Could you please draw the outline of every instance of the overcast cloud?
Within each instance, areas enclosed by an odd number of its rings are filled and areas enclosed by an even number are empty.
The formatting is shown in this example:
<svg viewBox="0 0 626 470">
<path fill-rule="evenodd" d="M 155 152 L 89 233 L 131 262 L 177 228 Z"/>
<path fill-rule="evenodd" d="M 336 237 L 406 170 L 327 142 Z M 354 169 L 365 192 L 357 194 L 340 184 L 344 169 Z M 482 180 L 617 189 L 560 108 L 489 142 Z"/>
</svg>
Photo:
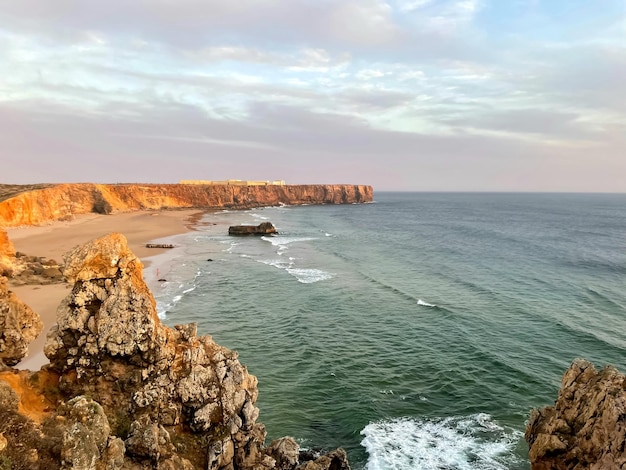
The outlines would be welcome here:
<svg viewBox="0 0 626 470">
<path fill-rule="evenodd" d="M 181 179 L 284 179 L 289 183 L 371 183 L 376 190 L 457 191 L 626 191 L 626 5 L 623 0 L 584 1 L 580 0 L 205 0 L 54 0 L 0 1 L 0 154 L 3 161 L 1 183 L 64 182 L 176 182 Z"/>
</svg>

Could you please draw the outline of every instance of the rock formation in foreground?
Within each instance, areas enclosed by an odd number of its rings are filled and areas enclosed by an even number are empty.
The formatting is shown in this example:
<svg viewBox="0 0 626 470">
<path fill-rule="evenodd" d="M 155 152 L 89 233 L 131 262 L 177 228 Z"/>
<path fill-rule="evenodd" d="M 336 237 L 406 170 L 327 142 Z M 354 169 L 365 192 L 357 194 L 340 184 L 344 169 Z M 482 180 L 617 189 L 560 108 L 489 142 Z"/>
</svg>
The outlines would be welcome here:
<svg viewBox="0 0 626 470">
<path fill-rule="evenodd" d="M 56 324 L 48 334 L 45 352 L 51 363 L 34 374 L 18 371 L 0 374 L 0 463 L 10 461 L 14 468 L 115 469 L 188 469 L 261 470 L 268 469 L 297 470 L 349 470 L 345 454 L 341 448 L 314 461 L 301 462 L 297 443 L 291 437 L 277 440 L 265 447 L 265 427 L 257 421 L 257 381 L 237 359 L 236 353 L 215 343 L 210 336 L 197 336 L 195 324 L 165 327 L 157 316 L 154 299 L 143 280 L 141 262 L 127 247 L 126 239 L 121 234 L 112 234 L 72 250 L 65 257 L 64 276 L 75 286 L 58 308 Z"/>
<path fill-rule="evenodd" d="M 15 250 L 9 238 L 7 233 L 0 226 L 0 276 L 10 276 L 13 271 L 13 267 L 15 256 Z"/>
<path fill-rule="evenodd" d="M 26 355 L 28 351 L 28 346 L 41 332 L 43 328 L 43 324 L 38 314 L 32 311 L 30 307 L 19 300 L 15 294 L 7 289 L 7 278 L 0 276 L 0 367 L 4 365 L 9 366 L 13 366 L 19 363 Z"/>
<path fill-rule="evenodd" d="M 13 196 L 0 201 L 0 226 L 9 227 L 24 225 L 40 225 L 51 221 L 72 219 L 75 215 L 95 212 L 105 214 L 118 211 L 148 210 L 182 208 L 199 208 L 203 209 L 222 208 L 243 209 L 266 206 L 313 204 L 345 204 L 371 202 L 373 198 L 373 190 L 371 186 L 361 185 L 285 185 L 251 186 L 176 184 L 101 184 L 81 183 L 79 184 L 61 184 L 51 187 L 23 192 L 15 191 Z"/>
<path fill-rule="evenodd" d="M 616 470 L 626 468 L 626 377 L 618 372 L 614 367 L 608 366 L 598 372 L 590 362 L 579 359 L 574 361 L 563 377 L 558 397 L 554 406 L 533 411 L 526 429 L 525 437 L 529 445 L 529 456 L 533 470 L 564 469 Z"/>
</svg>

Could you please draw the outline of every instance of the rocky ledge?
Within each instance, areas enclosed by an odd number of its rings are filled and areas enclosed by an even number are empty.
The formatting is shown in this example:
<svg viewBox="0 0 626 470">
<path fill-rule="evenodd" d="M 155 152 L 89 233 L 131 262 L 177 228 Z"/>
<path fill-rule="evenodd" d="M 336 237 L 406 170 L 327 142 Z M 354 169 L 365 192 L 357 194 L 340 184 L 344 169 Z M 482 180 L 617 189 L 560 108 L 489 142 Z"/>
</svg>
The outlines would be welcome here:
<svg viewBox="0 0 626 470">
<path fill-rule="evenodd" d="M 555 405 L 532 411 L 528 424 L 525 436 L 529 446 L 529 457 L 533 470 L 563 470 L 567 469 L 586 470 L 618 470 L 626 468 L 626 377 L 611 366 L 607 366 L 598 372 L 590 362 L 578 358 L 565 373 Z"/>
<path fill-rule="evenodd" d="M 64 258 L 64 276 L 75 286 L 57 310 L 57 323 L 48 334 L 44 352 L 51 362 L 37 372 L 9 370 L 0 375 L 0 468 L 55 469 L 225 469 L 338 470 L 349 469 L 345 452 L 339 449 L 312 461 L 302 461 L 297 442 L 287 436 L 266 446 L 264 425 L 257 422 L 257 379 L 237 360 L 237 353 L 215 343 L 210 336 L 198 336 L 195 324 L 166 327 L 158 318 L 153 297 L 142 278 L 142 262 L 129 250 L 124 235 L 112 234 L 72 250 Z"/>
</svg>

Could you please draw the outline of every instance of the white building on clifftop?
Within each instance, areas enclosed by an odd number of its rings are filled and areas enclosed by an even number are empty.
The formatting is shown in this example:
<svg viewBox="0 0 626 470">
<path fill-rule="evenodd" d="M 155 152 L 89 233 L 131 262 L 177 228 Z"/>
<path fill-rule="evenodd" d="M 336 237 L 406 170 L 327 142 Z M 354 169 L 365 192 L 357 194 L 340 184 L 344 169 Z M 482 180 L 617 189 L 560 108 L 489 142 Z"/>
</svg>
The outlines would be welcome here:
<svg viewBox="0 0 626 470">
<path fill-rule="evenodd" d="M 283 186 L 286 184 L 284 180 L 264 181 L 244 180 L 232 179 L 227 180 L 218 181 L 210 180 L 181 180 L 178 184 L 197 185 L 219 185 L 242 186 L 265 186 L 274 185 Z"/>
</svg>

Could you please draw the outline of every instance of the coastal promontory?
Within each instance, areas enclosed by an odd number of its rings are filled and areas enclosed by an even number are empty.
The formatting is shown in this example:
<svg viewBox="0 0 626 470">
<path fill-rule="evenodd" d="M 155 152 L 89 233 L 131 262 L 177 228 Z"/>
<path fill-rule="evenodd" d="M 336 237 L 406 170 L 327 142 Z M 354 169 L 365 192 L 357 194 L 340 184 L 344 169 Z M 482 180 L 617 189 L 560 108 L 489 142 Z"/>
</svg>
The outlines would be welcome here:
<svg viewBox="0 0 626 470">
<path fill-rule="evenodd" d="M 0 191 L 0 227 L 14 227 L 24 225 L 39 225 L 58 220 L 68 220 L 79 214 L 94 213 L 105 214 L 115 212 L 185 208 L 216 209 L 244 209 L 266 206 L 314 204 L 345 204 L 370 202 L 374 199 L 372 186 L 340 184 L 320 185 L 272 185 L 188 184 L 109 184 L 76 183 L 38 186 L 4 186 L 4 190 Z"/>
</svg>

